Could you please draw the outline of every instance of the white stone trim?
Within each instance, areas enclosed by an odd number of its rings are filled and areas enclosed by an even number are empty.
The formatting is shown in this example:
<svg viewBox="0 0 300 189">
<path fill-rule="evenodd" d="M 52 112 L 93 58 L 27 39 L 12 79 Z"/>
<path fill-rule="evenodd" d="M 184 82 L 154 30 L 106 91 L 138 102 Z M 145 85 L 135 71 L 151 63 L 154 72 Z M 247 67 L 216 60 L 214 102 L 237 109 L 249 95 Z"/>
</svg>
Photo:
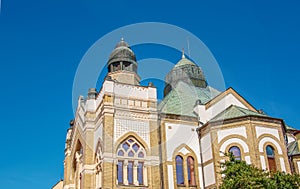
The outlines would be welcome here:
<svg viewBox="0 0 300 189">
<path fill-rule="evenodd" d="M 272 143 L 276 148 L 278 152 L 279 156 L 280 155 L 284 154 L 282 152 L 282 150 L 280 146 L 277 142 L 278 141 L 276 141 L 270 137 L 265 137 L 261 139 L 259 143 L 259 152 L 264 152 L 265 150 L 263 148 L 265 143 L 268 142 Z"/>
<path fill-rule="evenodd" d="M 246 129 L 246 127 L 244 126 L 239 126 L 241 127 L 226 129 L 220 130 L 219 129 L 217 133 L 218 139 L 218 143 L 220 143 L 222 139 L 226 138 L 227 136 L 234 135 L 239 135 L 245 138 L 247 138 Z"/>
<path fill-rule="evenodd" d="M 172 165 L 168 165 L 167 167 L 168 171 L 168 175 L 167 175 L 169 188 L 168 186 L 169 189 L 174 189 L 174 185 L 175 181 L 174 183 L 173 167 Z"/>
<path fill-rule="evenodd" d="M 297 161 L 298 171 L 300 171 L 300 161 Z"/>
<path fill-rule="evenodd" d="M 257 137 L 258 139 L 261 135 L 266 134 L 270 134 L 277 138 L 279 140 L 280 140 L 279 133 L 277 129 L 270 128 L 258 126 L 255 127 Z"/>
<path fill-rule="evenodd" d="M 211 160 L 213 158 L 212 153 L 211 138 L 211 136 L 209 132 L 208 134 L 204 135 L 201 139 L 201 146 L 202 154 L 203 162 L 205 162 Z"/>
<path fill-rule="evenodd" d="M 250 156 L 245 156 L 245 160 L 247 164 L 251 164 L 251 160 Z"/>
<path fill-rule="evenodd" d="M 210 185 L 215 184 L 216 180 L 215 182 L 215 174 L 214 165 L 215 164 L 211 163 L 205 166 L 204 167 L 204 175 L 205 183 L 205 187 Z"/>
<path fill-rule="evenodd" d="M 248 153 L 249 152 L 249 148 L 245 141 L 242 140 L 238 138 L 232 138 L 227 140 L 221 145 L 220 150 L 220 156 L 224 156 L 224 154 L 222 154 L 226 152 L 226 148 L 230 145 L 234 143 L 237 143 L 241 145 L 243 149 L 239 149 L 242 150 L 243 150 L 244 153 Z M 221 153 L 222 151 L 223 153 Z"/>
<path fill-rule="evenodd" d="M 286 169 L 284 160 L 281 156 L 279 159 L 281 167 L 281 171 L 287 172 L 286 171 Z"/>
<path fill-rule="evenodd" d="M 145 141 L 147 145 L 146 148 L 149 146 L 150 146 L 150 140 L 149 136 L 150 132 L 149 127 L 149 121 L 136 120 L 130 119 L 121 119 L 115 118 L 114 121 L 114 132 L 115 130 L 114 138 L 114 142 L 117 142 L 118 139 L 130 131 L 135 133 Z"/>
<path fill-rule="evenodd" d="M 262 169 L 265 170 L 266 170 L 266 166 L 265 157 L 264 156 L 260 156 L 261 166 Z"/>
<path fill-rule="evenodd" d="M 70 189 L 73 188 L 71 189 L 75 188 L 75 184 L 68 184 L 70 185 L 66 185 L 62 188 L 65 189 Z"/>
</svg>

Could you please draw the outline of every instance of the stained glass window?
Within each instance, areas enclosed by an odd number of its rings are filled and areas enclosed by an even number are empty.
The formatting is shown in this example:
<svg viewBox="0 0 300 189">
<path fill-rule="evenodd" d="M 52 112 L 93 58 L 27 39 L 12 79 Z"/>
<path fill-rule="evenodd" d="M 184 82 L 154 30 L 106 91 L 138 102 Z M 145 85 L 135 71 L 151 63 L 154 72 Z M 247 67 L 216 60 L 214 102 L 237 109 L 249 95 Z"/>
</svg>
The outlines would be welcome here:
<svg viewBox="0 0 300 189">
<path fill-rule="evenodd" d="M 139 149 L 139 145 L 135 143 L 132 147 L 136 153 Z"/>
<path fill-rule="evenodd" d="M 194 161 L 193 157 L 189 156 L 188 156 L 187 160 L 187 164 L 188 178 L 188 182 L 190 186 L 194 186 L 196 185 L 195 176 L 195 168 Z"/>
<path fill-rule="evenodd" d="M 184 183 L 183 167 L 183 159 L 182 157 L 178 155 L 177 157 L 176 155 L 176 173 L 177 185 L 183 185 Z"/>
<path fill-rule="evenodd" d="M 118 151 L 118 156 L 124 156 L 124 152 L 121 150 Z"/>
<path fill-rule="evenodd" d="M 133 161 L 129 161 L 128 164 L 127 168 L 128 170 L 127 177 L 128 175 L 128 182 L 131 186 L 133 183 Z"/>
<path fill-rule="evenodd" d="M 123 161 L 118 161 L 117 168 L 117 176 L 118 182 L 119 184 L 123 184 Z"/>
<path fill-rule="evenodd" d="M 139 162 L 138 165 L 137 171 L 138 177 L 138 181 L 139 185 L 143 185 L 143 162 Z"/>
<path fill-rule="evenodd" d="M 268 167 L 270 171 L 276 172 L 277 170 L 275 156 L 274 150 L 272 146 L 268 145 L 266 148 L 266 151 L 268 163 Z"/>
<path fill-rule="evenodd" d="M 124 142 L 122 146 L 125 151 L 127 151 L 129 148 L 130 147 L 128 143 L 125 142 L 125 144 Z"/>
<path fill-rule="evenodd" d="M 144 183 L 144 179 L 145 179 L 143 174 L 144 172 L 144 165 L 146 153 L 144 148 L 135 138 L 131 137 L 126 140 L 120 144 L 117 150 L 118 161 L 117 168 L 117 174 L 118 184 L 120 184 L 124 185 L 124 183 L 128 183 L 128 185 L 132 185 L 137 182 L 141 185 L 145 184 Z M 124 182 L 124 171 L 122 170 L 127 170 L 127 181 L 129 182 Z M 127 162 L 128 160 L 127 169 L 125 169 L 124 164 L 125 160 Z M 136 163 L 137 167 L 133 167 Z M 133 180 L 136 179 L 138 180 Z"/>
<path fill-rule="evenodd" d="M 143 152 L 139 152 L 138 157 L 140 158 L 144 158 L 144 153 Z"/>
<path fill-rule="evenodd" d="M 236 160 L 241 160 L 241 154 L 240 149 L 236 146 L 234 146 L 230 148 L 229 151 L 230 152 L 232 153 Z"/>
<path fill-rule="evenodd" d="M 129 157 L 134 157 L 134 155 L 133 151 L 130 151 L 128 154 Z"/>
</svg>

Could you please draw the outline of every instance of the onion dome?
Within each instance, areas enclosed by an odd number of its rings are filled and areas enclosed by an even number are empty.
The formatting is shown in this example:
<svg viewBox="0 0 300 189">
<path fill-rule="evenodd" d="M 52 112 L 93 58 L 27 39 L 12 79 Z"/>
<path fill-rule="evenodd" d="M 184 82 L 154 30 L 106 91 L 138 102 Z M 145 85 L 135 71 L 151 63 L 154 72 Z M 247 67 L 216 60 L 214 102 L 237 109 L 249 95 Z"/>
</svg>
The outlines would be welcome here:
<svg viewBox="0 0 300 189">
<path fill-rule="evenodd" d="M 182 81 L 190 85 L 192 85 L 196 87 L 205 88 L 207 87 L 207 83 L 203 72 L 202 69 L 190 60 L 185 57 L 184 53 L 183 51 L 182 58 L 173 68 L 167 75 L 165 79 L 166 85 L 165 83 L 164 94 L 165 96 L 176 86 L 179 81 Z"/>
<path fill-rule="evenodd" d="M 136 56 L 135 55 L 128 44 L 128 43 L 125 42 L 123 38 L 122 38 L 120 42 L 117 44 L 115 48 L 110 55 L 109 59 L 107 63 L 108 68 L 108 72 L 113 72 L 123 70 L 136 72 L 137 68 Z"/>
</svg>

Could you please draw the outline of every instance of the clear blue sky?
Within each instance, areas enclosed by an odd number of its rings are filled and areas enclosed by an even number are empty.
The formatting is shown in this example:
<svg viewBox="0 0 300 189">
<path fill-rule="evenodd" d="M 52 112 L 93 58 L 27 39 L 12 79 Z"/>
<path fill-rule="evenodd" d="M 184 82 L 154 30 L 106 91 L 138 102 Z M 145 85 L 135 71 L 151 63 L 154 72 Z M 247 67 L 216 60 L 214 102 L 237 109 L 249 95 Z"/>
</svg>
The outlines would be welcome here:
<svg viewBox="0 0 300 189">
<path fill-rule="evenodd" d="M 0 51 L 1 111 L 1 128 L 0 181 L 2 189 L 47 189 L 57 182 L 63 174 L 64 142 L 69 120 L 73 118 L 72 107 L 72 85 L 77 66 L 84 54 L 93 43 L 105 34 L 119 27 L 133 23 L 150 21 L 170 23 L 186 29 L 200 38 L 212 52 L 217 60 L 223 72 L 227 87 L 231 86 L 236 90 L 258 109 L 262 109 L 271 116 L 285 119 L 287 124 L 300 129 L 299 73 L 300 55 L 299 51 L 300 39 L 300 5 L 298 1 L 254 1 L 246 3 L 242 1 L 173 1 L 113 1 L 83 0 L 79 1 L 63 0 L 28 1 L 20 0 L 2 0 L 0 19 Z M 144 56 L 145 51 L 138 50 L 137 56 Z"/>
</svg>

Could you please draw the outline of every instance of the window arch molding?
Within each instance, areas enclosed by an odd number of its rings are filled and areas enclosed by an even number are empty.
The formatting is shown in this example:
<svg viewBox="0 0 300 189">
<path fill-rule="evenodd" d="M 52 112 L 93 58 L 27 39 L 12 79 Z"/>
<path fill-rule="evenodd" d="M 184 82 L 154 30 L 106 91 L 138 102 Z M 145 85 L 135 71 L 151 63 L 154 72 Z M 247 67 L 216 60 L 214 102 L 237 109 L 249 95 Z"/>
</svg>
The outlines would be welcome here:
<svg viewBox="0 0 300 189">
<path fill-rule="evenodd" d="M 103 143 L 101 139 L 99 139 L 96 146 L 95 153 L 95 160 L 94 158 L 95 164 L 95 184 L 96 188 L 101 188 L 103 184 L 102 178 L 103 174 Z"/>
<path fill-rule="evenodd" d="M 147 158 L 148 153 L 145 146 L 144 147 L 143 141 L 139 141 L 137 136 L 128 134 L 128 136 L 124 136 L 117 141 L 122 141 L 115 144 L 116 148 L 115 153 L 116 158 L 115 163 L 116 166 L 114 166 L 117 185 L 126 186 L 148 186 L 147 166 L 150 162 Z"/>
<path fill-rule="evenodd" d="M 241 154 L 243 157 L 244 153 L 248 153 L 249 151 L 249 147 L 246 141 L 248 141 L 242 138 L 244 137 L 237 137 L 229 138 L 231 137 L 227 138 L 227 137 L 223 139 L 219 144 L 221 144 L 219 150 L 219 151 L 223 153 L 220 153 L 220 156 L 224 156 L 223 152 L 224 153 L 225 152 L 227 153 L 230 147 L 232 147 L 234 145 L 238 146 L 243 154 Z"/>
<path fill-rule="evenodd" d="M 200 186 L 199 180 L 198 165 L 198 160 L 196 155 L 192 149 L 188 146 L 185 144 L 181 144 L 181 145 L 177 147 L 174 151 L 172 158 L 173 170 L 173 176 L 174 186 L 175 188 L 182 187 L 195 187 Z M 176 158 L 177 156 L 181 156 L 183 159 L 183 173 L 184 183 L 182 184 L 177 184 L 176 165 Z M 188 162 L 187 161 L 189 157 L 193 158 L 194 170 L 194 174 L 195 184 L 191 184 L 189 180 Z M 182 152 L 184 148 L 189 152 L 185 153 Z"/>
<path fill-rule="evenodd" d="M 141 146 L 142 144 L 147 154 L 149 154 L 149 149 L 147 143 L 139 136 L 134 132 L 130 131 L 131 132 L 128 132 L 122 136 L 115 142 L 114 149 L 115 149 L 114 152 L 117 153 L 118 148 L 120 144 L 126 140 L 127 138 L 132 137 L 136 139 L 140 144 L 141 142 Z"/>
<path fill-rule="evenodd" d="M 76 171 L 76 154 L 80 154 L 83 155 L 84 151 L 84 149 L 80 138 L 79 137 L 75 140 L 76 142 L 74 143 L 75 148 L 72 149 L 71 155 L 72 159 L 71 164 L 73 168 L 72 176 L 73 174 L 74 176 L 74 172 Z"/>
<path fill-rule="evenodd" d="M 78 136 L 75 141 L 76 141 L 74 146 L 76 146 L 72 149 L 71 156 L 72 158 L 71 163 L 72 169 L 71 176 L 74 181 L 75 185 L 77 188 L 81 188 L 82 186 L 82 173 L 83 164 L 84 148 L 83 143 L 82 143 L 80 138 Z"/>
<path fill-rule="evenodd" d="M 259 152 L 265 152 L 266 143 L 267 144 L 271 144 L 269 145 L 273 146 L 274 150 L 276 150 L 277 154 L 281 155 L 283 154 L 283 150 L 281 149 L 285 149 L 281 147 L 280 142 L 276 137 L 269 135 L 263 134 L 265 135 L 261 135 L 258 139 L 259 142 L 258 143 L 259 147 L 258 145 Z"/>
<path fill-rule="evenodd" d="M 277 171 L 284 171 L 286 170 L 282 170 L 282 168 L 280 164 L 279 159 L 280 153 L 279 155 L 278 150 L 274 144 L 270 142 L 266 142 L 263 146 L 264 151 L 263 152 L 264 158 L 265 156 L 265 161 L 266 169 L 270 170 L 269 160 L 268 160 L 269 158 L 267 154 L 267 148 L 269 145 L 272 149 L 274 154 L 274 158 L 273 156 L 275 162 L 276 170 Z"/>
<path fill-rule="evenodd" d="M 244 151 L 243 145 L 242 147 L 239 143 L 232 143 L 226 147 L 225 153 L 229 153 L 229 150 L 234 147 L 238 147 L 240 151 L 240 156 L 241 160 L 245 160 L 245 156 L 247 156 L 245 152 Z M 247 155 L 250 156 L 250 155 L 251 154 Z"/>
</svg>

